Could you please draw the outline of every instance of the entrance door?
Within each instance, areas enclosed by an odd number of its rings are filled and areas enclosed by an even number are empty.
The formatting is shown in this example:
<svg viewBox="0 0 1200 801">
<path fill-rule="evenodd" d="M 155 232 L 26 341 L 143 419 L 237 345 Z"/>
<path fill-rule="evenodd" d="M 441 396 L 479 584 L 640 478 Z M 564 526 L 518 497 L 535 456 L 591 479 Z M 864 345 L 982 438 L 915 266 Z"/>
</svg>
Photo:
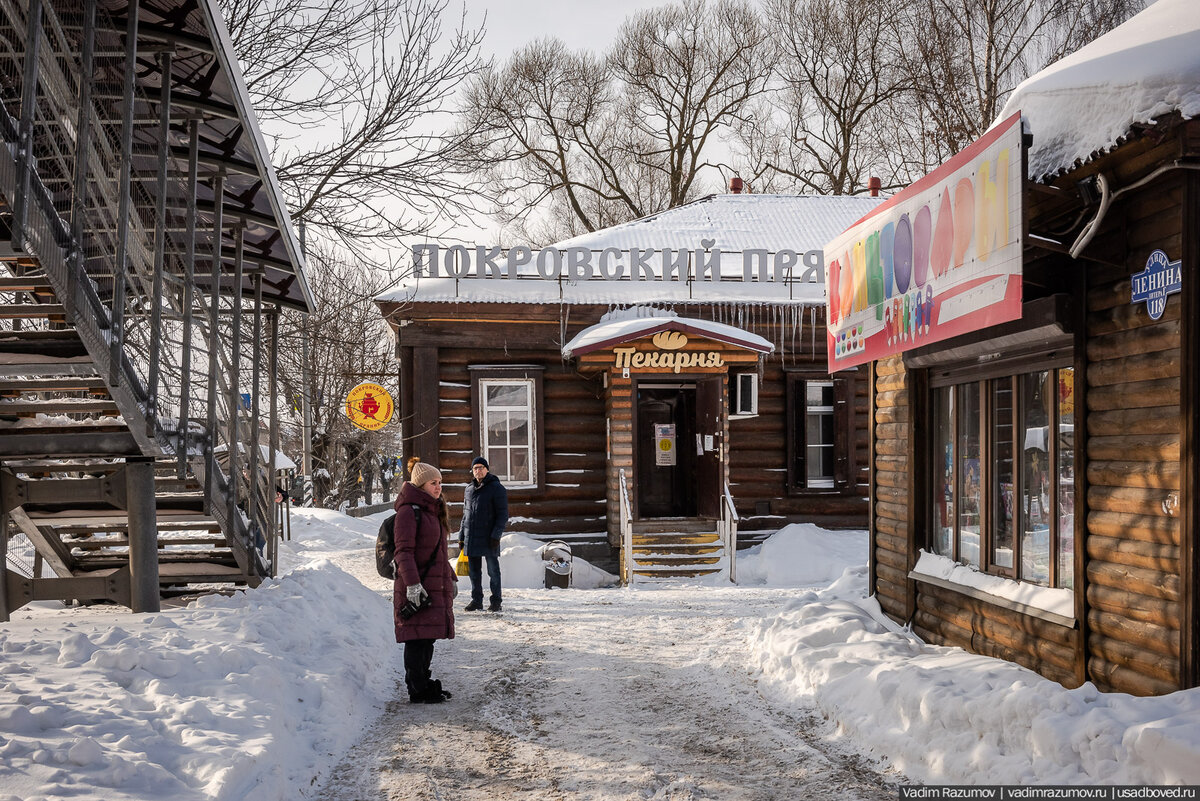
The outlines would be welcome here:
<svg viewBox="0 0 1200 801">
<path fill-rule="evenodd" d="M 722 452 L 724 425 L 722 387 L 722 377 L 700 380 L 698 387 L 697 414 L 697 434 L 700 444 L 697 449 L 695 493 L 697 497 L 698 514 L 703 517 L 716 518 L 720 516 L 720 504 L 723 491 Z"/>
<path fill-rule="evenodd" d="M 697 455 L 696 440 L 696 384 L 639 383 L 636 392 L 637 429 L 635 443 L 638 517 L 691 517 L 697 514 L 695 471 Z"/>
</svg>

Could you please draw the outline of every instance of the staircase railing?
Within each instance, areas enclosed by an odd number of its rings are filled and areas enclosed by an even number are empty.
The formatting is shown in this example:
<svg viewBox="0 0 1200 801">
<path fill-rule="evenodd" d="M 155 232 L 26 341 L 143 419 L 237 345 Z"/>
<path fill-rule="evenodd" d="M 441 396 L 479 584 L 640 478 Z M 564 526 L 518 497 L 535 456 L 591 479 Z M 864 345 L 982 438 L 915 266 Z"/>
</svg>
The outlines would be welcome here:
<svg viewBox="0 0 1200 801">
<path fill-rule="evenodd" d="M 628 586 L 633 580 L 633 546 L 631 505 L 628 494 L 625 470 L 622 467 L 619 471 L 619 498 L 620 528 L 622 540 L 621 563 L 620 567 L 622 583 Z"/>
<path fill-rule="evenodd" d="M 262 387 L 259 369 L 264 364 L 261 289 L 249 311 L 239 291 L 221 293 L 221 244 L 232 227 L 236 268 L 232 286 L 242 286 L 241 221 L 221 219 L 222 174 L 211 176 L 214 200 L 212 252 L 196 246 L 206 219 L 197 215 L 194 200 L 182 211 L 154 202 L 165 197 L 197 197 L 196 125 L 190 124 L 188 157 L 166 152 L 169 93 L 151 100 L 136 86 L 126 86 L 125 106 L 131 108 L 134 94 L 144 106 L 163 109 L 159 130 L 161 155 L 157 173 L 132 182 L 127 193 L 112 178 L 131 163 L 130 121 L 114 126 L 106 105 L 95 103 L 87 89 L 92 70 L 86 45 L 82 56 L 61 32 L 67 29 L 52 4 L 41 5 L 42 24 L 27 18 L 20 6 L 0 5 L 0 15 L 12 30 L 37 30 L 0 57 L 0 72 L 23 66 L 26 73 L 0 107 L 0 191 L 14 212 L 13 249 L 28 251 L 41 265 L 144 455 L 176 457 L 181 478 L 188 472 L 203 482 L 208 510 L 221 524 L 240 565 L 251 576 L 265 575 L 256 555 L 256 529 L 273 545 L 276 433 L 263 434 L 259 412 L 260 398 L 275 403 L 275 392 Z M 199 289 L 196 265 L 212 265 L 211 296 Z M 239 394 L 247 388 L 247 360 L 253 366 L 252 409 L 242 407 Z M 121 210 L 135 199 L 142 208 L 156 208 L 149 218 Z M 228 465 L 216 466 L 212 453 L 222 444 L 229 454 Z M 158 54 L 169 73 L 169 54 Z M 76 187 L 51 193 L 46 186 Z M 139 121 L 141 132 L 153 129 Z M 268 443 L 266 459 L 259 446 Z M 241 327 L 243 310 L 250 319 Z"/>
<path fill-rule="evenodd" d="M 718 521 L 718 529 L 721 541 L 728 559 L 728 573 L 730 581 L 736 584 L 736 559 L 739 517 L 727 481 L 723 489 L 721 507 L 721 515 Z"/>
</svg>

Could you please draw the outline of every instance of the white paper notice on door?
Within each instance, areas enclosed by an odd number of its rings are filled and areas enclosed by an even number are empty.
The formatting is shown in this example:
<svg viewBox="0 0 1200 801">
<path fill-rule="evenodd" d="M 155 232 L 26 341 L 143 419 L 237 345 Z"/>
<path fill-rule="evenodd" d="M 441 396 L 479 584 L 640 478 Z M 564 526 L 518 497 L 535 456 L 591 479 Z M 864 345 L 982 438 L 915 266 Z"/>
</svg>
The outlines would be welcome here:
<svg viewBox="0 0 1200 801">
<path fill-rule="evenodd" d="M 672 466 L 676 465 L 675 424 L 654 424 L 655 466 Z"/>
<path fill-rule="evenodd" d="M 704 442 L 704 452 L 710 452 L 715 450 L 714 435 L 709 434 L 705 434 L 703 442 Z"/>
</svg>

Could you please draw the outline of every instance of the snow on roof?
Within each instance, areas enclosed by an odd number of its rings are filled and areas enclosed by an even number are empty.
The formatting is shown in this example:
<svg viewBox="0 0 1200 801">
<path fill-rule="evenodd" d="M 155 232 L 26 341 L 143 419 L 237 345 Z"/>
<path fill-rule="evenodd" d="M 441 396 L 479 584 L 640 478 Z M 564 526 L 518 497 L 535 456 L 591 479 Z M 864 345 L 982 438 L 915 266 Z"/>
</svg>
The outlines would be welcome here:
<svg viewBox="0 0 1200 801">
<path fill-rule="evenodd" d="M 1064 171 L 1077 162 L 1119 143 L 1135 123 L 1147 123 L 1176 110 L 1186 119 L 1200 115 L 1200 15 L 1195 0 L 1160 0 L 1118 27 L 1024 81 L 1018 86 L 997 118 L 998 123 L 1020 109 L 1034 137 L 1029 156 L 1029 175 L 1035 178 Z"/>
<path fill-rule="evenodd" d="M 657 251 L 647 262 L 660 280 L 663 274 L 661 251 L 702 251 L 707 247 L 721 250 L 720 281 L 661 281 L 629 280 L 629 272 L 620 280 L 547 279 L 538 275 L 532 263 L 518 268 L 516 277 L 511 277 L 506 262 L 499 260 L 505 278 L 418 277 L 375 299 L 380 302 L 497 302 L 584 304 L 634 304 L 643 302 L 778 304 L 823 305 L 825 285 L 816 282 L 786 281 L 743 281 L 743 253 L 760 249 L 772 254 L 787 250 L 800 254 L 823 251 L 824 244 L 869 212 L 883 199 L 872 197 L 717 194 L 647 217 L 555 243 L 555 249 L 582 248 L 597 254 L 612 247 L 627 255 L 634 249 Z M 803 272 L 803 265 L 798 265 L 797 276 Z"/>
<path fill-rule="evenodd" d="M 562 348 L 563 356 L 568 358 L 577 353 L 585 353 L 666 330 L 679 331 L 766 353 L 774 351 L 774 345 L 762 337 L 733 326 L 712 321 L 680 317 L 670 313 L 646 317 L 620 317 L 603 321 L 581 331 Z"/>
</svg>

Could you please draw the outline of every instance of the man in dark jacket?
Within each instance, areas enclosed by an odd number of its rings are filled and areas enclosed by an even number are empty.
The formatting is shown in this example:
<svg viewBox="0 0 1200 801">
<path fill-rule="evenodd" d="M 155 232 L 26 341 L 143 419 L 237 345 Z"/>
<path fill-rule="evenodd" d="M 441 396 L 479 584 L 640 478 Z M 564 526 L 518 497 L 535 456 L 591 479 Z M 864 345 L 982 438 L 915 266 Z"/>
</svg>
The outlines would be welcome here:
<svg viewBox="0 0 1200 801">
<path fill-rule="evenodd" d="M 471 466 L 473 481 L 467 485 L 464 497 L 462 520 L 459 533 L 459 545 L 467 554 L 472 591 L 470 601 L 464 610 L 473 611 L 482 609 L 483 592 L 482 588 L 481 557 L 486 558 L 490 584 L 489 611 L 498 612 L 501 608 L 501 578 L 499 562 L 500 543 L 508 518 L 507 491 L 496 476 L 490 473 L 488 462 L 481 456 L 474 459 Z"/>
</svg>

